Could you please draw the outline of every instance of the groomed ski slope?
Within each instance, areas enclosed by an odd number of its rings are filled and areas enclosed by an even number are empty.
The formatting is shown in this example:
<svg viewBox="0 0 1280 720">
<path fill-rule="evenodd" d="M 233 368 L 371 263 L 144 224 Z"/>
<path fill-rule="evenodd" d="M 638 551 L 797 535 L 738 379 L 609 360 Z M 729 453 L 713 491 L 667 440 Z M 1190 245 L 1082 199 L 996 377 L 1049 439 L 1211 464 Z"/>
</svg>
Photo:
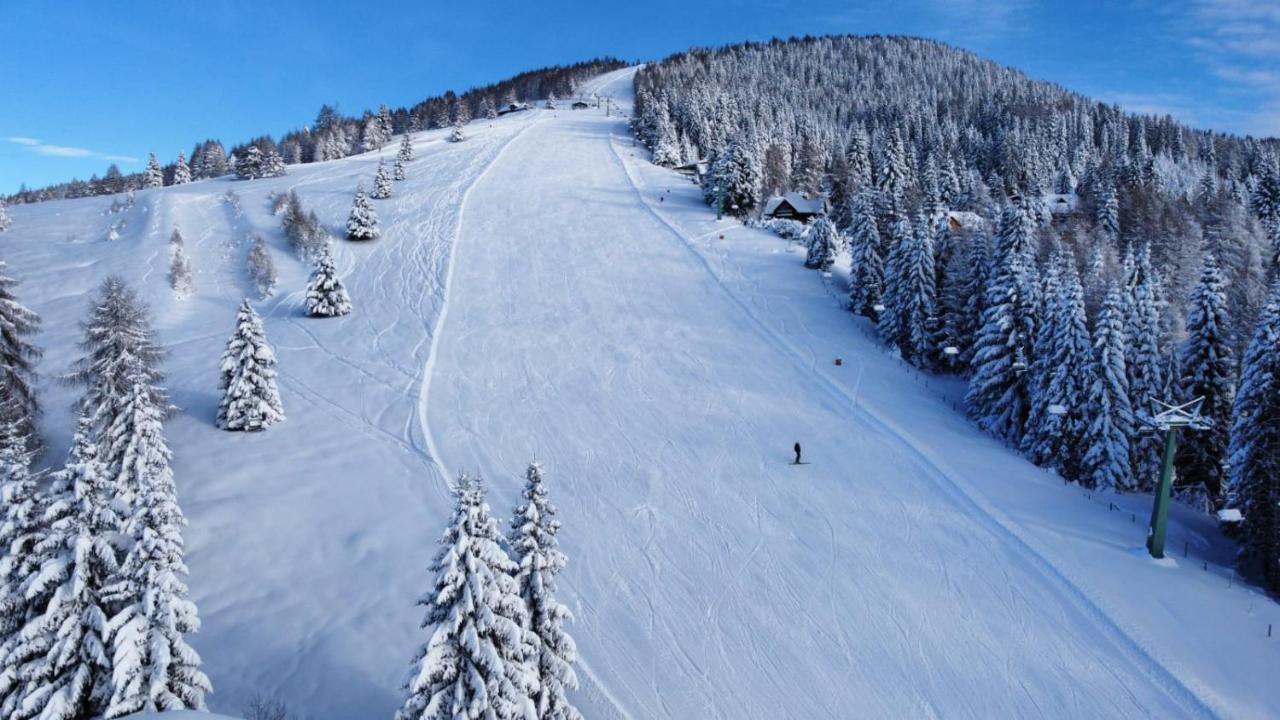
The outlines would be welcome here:
<svg viewBox="0 0 1280 720">
<path fill-rule="evenodd" d="M 1226 695 L 1189 669 L 1207 658 L 1159 657 L 1141 633 L 1197 634 L 1198 615 L 1239 612 L 1223 586 L 1173 585 L 1168 571 L 1128 552 L 1141 544 L 1141 527 L 1111 516 L 1121 547 L 1098 548 L 1112 538 L 1060 537 L 1091 530 L 1098 507 L 982 436 L 867 342 L 796 255 L 778 257 L 778 239 L 714 221 L 695 187 L 645 162 L 617 119 L 562 110 L 556 120 L 532 127 L 473 188 L 456 250 L 448 317 L 443 327 L 427 417 L 446 468 L 478 470 L 493 481 L 495 506 L 509 506 L 517 486 L 512 475 L 531 457 L 547 465 L 558 493 L 571 569 L 564 581 L 585 666 L 587 717 L 1184 717 L 1270 713 L 1270 702 Z M 1105 564 L 1107 592 L 1098 597 L 1042 550 L 1037 526 L 1049 526 L 1048 539 L 1074 544 L 1075 562 Z M 1164 605 L 1179 624 L 1132 629 L 1101 606 Z M 1230 670 L 1262 680 L 1276 649 Z M 602 90 L 628 104 L 631 71 L 619 71 Z M 1219 680 L 1212 666 L 1240 664 L 1224 643 L 1200 669 Z M 791 444 L 798 439 L 812 465 L 789 466 Z M 1242 641 L 1263 649 L 1256 622 Z M 1024 501 L 1032 511 L 1015 520 L 994 504 L 1017 511 Z M 1275 616 L 1273 605 L 1257 594 L 1249 601 Z M 1198 592 L 1190 603 L 1156 594 Z M 838 369 L 831 359 L 854 356 Z"/>
<path fill-rule="evenodd" d="M 450 506 L 444 480 L 464 469 L 487 477 L 494 511 L 504 517 L 519 495 L 518 475 L 531 458 L 546 465 L 570 560 L 560 594 L 574 612 L 583 687 L 575 698 L 587 718 L 976 717 L 1271 717 L 1280 703 L 1273 677 L 1280 645 L 1264 636 L 1267 622 L 1280 623 L 1275 603 L 1190 560 L 1162 568 L 1139 554 L 1145 498 L 1113 498 L 1125 511 L 1115 513 L 979 434 L 944 402 L 955 382 L 925 384 L 889 358 L 839 306 L 840 276 L 822 283 L 781 240 L 713 217 L 688 182 L 647 162 L 617 115 L 563 108 L 471 123 L 466 143 L 443 143 L 444 131 L 414 135 L 418 156 L 392 199 L 376 202 L 384 237 L 369 244 L 338 243 L 338 261 L 356 308 L 347 318 L 314 321 L 301 315 L 307 265 L 291 257 L 267 198 L 291 187 L 339 238 L 357 180 L 370 185 L 378 153 L 290 169 L 288 177 L 239 183 L 225 179 L 138 193 L 137 206 L 122 215 L 103 215 L 110 198 L 13 207 L 14 226 L 0 242 L 23 299 L 44 317 L 45 375 L 68 369 L 89 293 L 108 272 L 122 273 L 151 301 L 178 412 L 167 426 L 188 527 L 190 582 L 205 625 L 195 644 L 216 687 L 211 709 L 236 715 L 256 693 L 280 696 L 302 717 L 321 720 L 391 717 L 420 632 L 417 600 Z M 243 260 L 253 233 L 266 237 L 282 277 L 276 297 L 258 304 L 277 352 L 287 422 L 259 436 L 216 431 L 216 363 L 244 292 Z M 166 280 L 169 231 L 180 224 L 196 273 L 196 296 L 175 302 Z M 1229 560 L 1217 532 L 1188 512 L 1172 525 L 1170 544 L 1223 563 Z M 45 381 L 50 461 L 60 460 L 70 435 L 73 390 Z M 629 107 L 633 69 L 606 75 L 588 86 Z M 811 465 L 788 465 L 795 440 Z M 105 241 L 110 224 L 127 217 L 118 241 Z"/>
</svg>

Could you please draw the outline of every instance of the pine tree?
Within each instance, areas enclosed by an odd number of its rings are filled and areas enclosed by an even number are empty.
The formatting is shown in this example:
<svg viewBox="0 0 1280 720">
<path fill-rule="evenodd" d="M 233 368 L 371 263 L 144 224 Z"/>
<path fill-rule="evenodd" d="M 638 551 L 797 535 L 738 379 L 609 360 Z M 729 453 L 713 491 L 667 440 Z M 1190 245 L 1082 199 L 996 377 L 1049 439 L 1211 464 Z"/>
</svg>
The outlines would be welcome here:
<svg viewBox="0 0 1280 720">
<path fill-rule="evenodd" d="M 1085 442 L 1087 448 L 1081 468 L 1081 481 L 1085 486 L 1110 491 L 1126 491 L 1134 489 L 1129 445 L 1133 424 L 1133 416 L 1129 401 L 1127 375 L 1125 371 L 1124 304 L 1123 293 L 1113 288 L 1108 291 L 1097 321 L 1094 346 L 1094 370 L 1088 398 L 1088 414 L 1089 424 Z"/>
<path fill-rule="evenodd" d="M 154 341 L 147 309 L 133 290 L 117 276 L 110 276 L 103 282 L 97 298 L 91 307 L 89 318 L 83 323 L 84 337 L 79 346 L 86 354 L 74 364 L 74 373 L 67 379 L 86 387 L 80 408 L 93 419 L 98 430 L 97 444 L 117 501 L 131 508 L 140 490 L 122 468 L 126 457 L 131 451 L 128 437 L 112 435 L 112 428 L 121 415 L 128 412 L 126 396 L 141 382 L 148 390 L 150 406 L 168 409 L 168 398 L 162 387 L 163 375 L 158 366 L 163 353 Z"/>
<path fill-rule="evenodd" d="M 966 398 L 970 414 L 982 428 L 999 438 L 1018 445 L 1025 431 L 1030 404 L 1030 378 L 1026 377 L 1026 369 L 1031 357 L 1031 344 L 1036 332 L 1037 295 L 1032 222 L 1022 208 L 1015 204 L 1006 207 L 1000 223 L 997 267 L 987 286 L 981 327 L 975 343 L 971 377 Z"/>
<path fill-rule="evenodd" d="M 335 317 L 349 314 L 352 308 L 350 299 L 337 273 L 332 254 L 332 249 L 326 246 L 309 281 L 307 291 L 307 314 L 312 317 Z"/>
<path fill-rule="evenodd" d="M 1280 283 L 1276 283 L 1263 309 L 1241 365 L 1240 381 L 1233 407 L 1228 453 L 1229 481 L 1226 491 L 1227 507 L 1240 510 L 1244 518 L 1241 528 L 1242 553 L 1245 560 L 1259 568 L 1264 584 L 1273 592 L 1280 591 Z"/>
<path fill-rule="evenodd" d="M 32 579 L 39 569 L 35 548 L 42 542 L 42 499 L 39 489 L 40 480 L 31 470 L 32 453 L 26 449 L 27 439 L 19 432 L 17 424 L 10 422 L 0 428 L 0 661 L 0 712 L 0 717 L 10 718 L 14 712 L 25 679 L 18 676 L 16 667 L 7 660 L 20 640 L 20 632 L 35 612 L 28 592 Z"/>
<path fill-rule="evenodd" d="M 1142 422 L 1142 418 L 1154 412 L 1155 400 L 1162 400 L 1163 376 L 1163 364 L 1160 348 L 1159 280 L 1151 266 L 1148 249 L 1144 247 L 1129 266 L 1133 267 L 1126 281 L 1130 290 L 1128 311 L 1126 319 L 1126 365 L 1129 376 L 1130 400 L 1135 416 L 1134 438 L 1131 447 L 1135 477 L 1138 489 L 1146 491 L 1153 487 L 1159 475 L 1163 449 L 1163 440 L 1159 434 Z"/>
<path fill-rule="evenodd" d="M 878 315 L 875 308 L 881 301 L 884 279 L 883 263 L 879 251 L 880 238 L 874 211 L 874 203 L 867 193 L 859 193 L 853 203 L 851 238 L 852 255 L 850 279 L 849 309 L 853 312 L 876 320 Z"/>
<path fill-rule="evenodd" d="M 830 269 L 838 252 L 839 240 L 834 224 L 825 215 L 817 217 L 809 231 L 808 247 L 805 267 L 825 271 Z"/>
<path fill-rule="evenodd" d="M 723 203 L 719 210 L 737 216 L 745 216 L 758 206 L 762 190 L 763 176 L 758 156 L 754 149 L 754 144 L 743 132 L 736 135 L 725 151 L 716 157 L 708 177 L 711 188 L 710 200 L 714 203 Z"/>
<path fill-rule="evenodd" d="M 185 252 L 185 243 L 179 229 L 175 227 L 170 239 L 171 251 L 171 259 L 169 275 L 170 282 L 172 287 L 179 298 L 185 298 L 193 291 L 194 280 L 190 261 Z"/>
<path fill-rule="evenodd" d="M 907 152 L 900 128 L 896 126 L 892 129 L 889 142 L 884 155 L 879 174 L 879 188 L 884 194 L 892 211 L 897 214 L 905 214 L 907 196 L 911 186 L 911 175 L 907 157 Z"/>
<path fill-rule="evenodd" d="M 539 720 L 581 720 L 581 715 L 567 699 L 565 691 L 578 688 L 578 680 L 572 666 L 576 659 L 576 646 L 563 627 L 573 619 L 569 610 L 557 600 L 555 578 L 565 568 L 566 560 L 556 538 L 560 525 L 555 518 L 556 508 L 550 504 L 541 466 L 535 463 L 527 468 L 525 476 L 524 503 L 517 508 L 511 523 L 509 542 L 517 568 L 515 575 L 518 595 L 523 599 L 529 619 L 529 628 L 536 640 L 533 656 L 537 682 L 533 696 Z"/>
<path fill-rule="evenodd" d="M 899 297 L 899 322 L 902 328 L 903 352 L 909 362 L 919 368 L 932 368 L 939 353 L 936 296 L 936 276 L 933 243 L 927 224 L 922 217 L 918 228 L 908 239 L 901 276 L 897 279 L 902 285 Z"/>
<path fill-rule="evenodd" d="M 0 232 L 6 232 L 12 225 L 12 220 L 7 211 L 7 207 L 3 198 L 0 198 Z"/>
<path fill-rule="evenodd" d="M 219 386 L 223 393 L 218 412 L 217 426 L 226 430 L 259 431 L 285 419 L 275 379 L 275 355 L 266 338 L 262 320 L 246 298 L 239 308 L 236 330 L 228 342 L 220 364 L 221 377 Z"/>
<path fill-rule="evenodd" d="M 269 251 L 261 236 L 256 236 L 247 256 L 247 272 L 250 280 L 259 298 L 264 299 L 270 296 L 274 291 L 277 281 L 277 274 Z"/>
<path fill-rule="evenodd" d="M 981 233 L 971 234 L 964 233 L 959 236 L 958 245 L 946 260 L 945 273 L 938 292 L 939 298 L 940 329 L 939 346 L 954 348 L 954 353 L 945 353 L 942 357 L 944 369 L 958 373 L 966 373 L 973 350 L 973 345 L 979 329 L 987 274 L 991 262 L 988 236 Z"/>
<path fill-rule="evenodd" d="M 261 151 L 257 146 L 251 145 L 234 157 L 235 161 L 235 173 L 238 178 L 244 180 L 252 180 L 263 176 L 263 167 L 264 159 Z"/>
<path fill-rule="evenodd" d="M 74 720 L 103 717 L 112 693 L 112 660 L 108 652 L 105 633 L 110 610 L 104 599 L 104 590 L 117 579 L 117 556 L 110 540 L 119 530 L 119 522 L 108 502 L 109 490 L 92 436 L 93 421 L 82 414 L 65 468 L 54 477 L 52 498 L 43 518 L 49 532 L 34 550 L 42 562 L 41 585 L 47 600 L 36 605 L 34 614 L 19 633 L 5 661 L 13 679 L 23 679 L 14 688 L 12 713 L 4 716 L 20 720 L 30 718 Z M 5 682 L 0 679 L 0 696 Z"/>
<path fill-rule="evenodd" d="M 18 431 L 27 441 L 29 450 L 39 452 L 43 446 L 39 436 L 38 421 L 41 411 L 35 384 L 34 364 L 41 356 L 41 351 L 27 339 L 39 329 L 40 317 L 19 302 L 13 291 L 18 282 L 6 273 L 6 263 L 0 259 L 0 426 L 11 423 L 16 424 Z"/>
<path fill-rule="evenodd" d="M 399 158 L 394 161 L 393 179 L 397 181 L 402 181 L 406 179 L 405 161 Z"/>
<path fill-rule="evenodd" d="M 147 377 L 135 375 L 108 435 L 125 445 L 116 484 L 137 487 L 139 494 L 123 530 L 133 540 L 120 569 L 121 580 L 107 590 L 109 601 L 121 609 L 111 618 L 106 628 L 113 666 L 114 686 L 106 717 L 117 718 L 140 712 L 156 712 L 186 709 L 205 710 L 204 695 L 212 689 L 207 678 L 199 668 L 202 659 L 187 643 L 184 635 L 198 631 L 200 625 L 196 606 L 190 601 L 182 578 L 187 572 L 181 533 L 186 521 L 179 506 L 162 421 L 165 408 L 154 403 Z"/>
<path fill-rule="evenodd" d="M 1033 441 L 1030 452 L 1034 461 L 1055 467 L 1063 477 L 1074 480 L 1082 477 L 1087 446 L 1084 441 L 1089 427 L 1086 401 L 1092 385 L 1091 378 L 1094 368 L 1084 305 L 1083 288 L 1070 251 L 1061 251 L 1059 259 L 1058 285 L 1055 295 L 1045 303 L 1053 308 L 1041 317 L 1045 327 L 1050 328 L 1051 335 L 1047 348 L 1049 363 L 1042 371 L 1047 376 L 1032 404 L 1040 413 L 1034 413 L 1029 435 Z"/>
<path fill-rule="evenodd" d="M 390 176 L 384 163 L 380 159 L 375 178 L 374 188 L 370 196 L 375 199 L 386 199 L 391 197 L 392 193 L 392 182 Z M 354 208 L 353 210 L 353 219 L 354 217 Z"/>
<path fill-rule="evenodd" d="M 347 225 L 348 238 L 352 240 L 369 240 L 379 237 L 378 220 L 373 204 L 365 193 L 362 186 L 358 186 L 354 199 Z"/>
<path fill-rule="evenodd" d="M 1119 203 L 1115 188 L 1109 184 L 1105 184 L 1101 190 L 1097 208 L 1097 224 L 1104 237 L 1113 245 L 1117 243 L 1120 235 L 1119 216 Z"/>
<path fill-rule="evenodd" d="M 173 183 L 175 185 L 186 184 L 192 182 L 192 176 L 191 171 L 187 163 L 184 153 L 179 152 L 175 165 Z"/>
<path fill-rule="evenodd" d="M 409 695 L 396 716 L 397 720 L 513 720 L 533 720 L 537 716 L 530 697 L 535 688 L 536 676 L 531 665 L 535 650 L 533 633 L 528 630 L 529 619 L 514 574 L 518 568 L 501 547 L 497 522 L 492 518 L 479 480 L 462 476 L 454 489 L 456 504 L 452 520 L 441 540 L 441 549 L 430 569 L 435 575 L 433 586 L 418 603 L 427 609 L 422 627 L 432 633 L 413 661 L 416 668 L 407 685 Z"/>
<path fill-rule="evenodd" d="M 163 186 L 164 182 L 164 178 L 163 171 L 154 153 L 150 153 L 148 162 L 144 172 L 143 181 L 144 188 L 158 188 Z"/>
<path fill-rule="evenodd" d="M 284 177 L 287 173 L 287 167 L 284 159 L 278 151 L 274 149 L 270 149 L 265 155 L 262 162 L 260 173 L 260 177 Z"/>
<path fill-rule="evenodd" d="M 652 162 L 666 167 L 673 167 L 680 164 L 682 158 L 678 138 L 675 127 L 671 120 L 665 104 L 660 104 L 656 114 L 656 122 L 653 131 L 656 137 L 653 143 L 653 151 Z"/>
<path fill-rule="evenodd" d="M 455 123 L 452 129 L 449 137 L 449 141 L 455 143 L 461 142 L 467 139 L 467 135 L 465 133 L 463 125 L 460 123 Z"/>
<path fill-rule="evenodd" d="M 409 133 L 405 133 L 402 137 L 401 143 L 397 153 L 397 159 L 403 163 L 411 162 L 414 158 L 414 152 L 411 139 Z"/>
<path fill-rule="evenodd" d="M 1200 280 L 1192 294 L 1186 322 L 1187 338 L 1181 350 L 1181 395 L 1184 400 L 1202 398 L 1201 415 L 1212 422 L 1212 426 L 1185 434 L 1179 447 L 1178 462 L 1178 479 L 1181 485 L 1203 486 L 1212 505 L 1218 505 L 1226 470 L 1225 463 L 1236 376 L 1235 360 L 1228 333 L 1226 284 L 1214 255 L 1208 252 L 1205 256 Z"/>
<path fill-rule="evenodd" d="M 906 338 L 907 327 L 904 323 L 904 314 L 906 287 L 904 279 L 909 271 L 909 259 L 914 238 L 914 231 L 908 219 L 904 216 L 897 216 L 890 229 L 890 249 L 884 272 L 884 290 L 881 303 L 883 309 L 879 312 L 878 329 L 881 336 L 886 343 L 897 348 L 902 348 L 907 345 Z"/>
</svg>

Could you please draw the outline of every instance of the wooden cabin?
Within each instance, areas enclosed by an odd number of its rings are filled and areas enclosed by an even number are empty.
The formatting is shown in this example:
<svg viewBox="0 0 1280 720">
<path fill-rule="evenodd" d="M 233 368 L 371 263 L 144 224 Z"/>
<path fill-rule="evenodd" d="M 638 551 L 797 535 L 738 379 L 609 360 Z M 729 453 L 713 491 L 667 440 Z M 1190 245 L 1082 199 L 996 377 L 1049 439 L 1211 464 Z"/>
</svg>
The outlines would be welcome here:
<svg viewBox="0 0 1280 720">
<path fill-rule="evenodd" d="M 810 199 L 799 193 L 792 192 L 782 196 L 774 196 L 767 201 L 763 213 L 765 217 L 776 219 L 789 219 L 807 223 L 815 217 L 825 213 L 827 209 L 827 203 L 824 197 Z"/>
</svg>

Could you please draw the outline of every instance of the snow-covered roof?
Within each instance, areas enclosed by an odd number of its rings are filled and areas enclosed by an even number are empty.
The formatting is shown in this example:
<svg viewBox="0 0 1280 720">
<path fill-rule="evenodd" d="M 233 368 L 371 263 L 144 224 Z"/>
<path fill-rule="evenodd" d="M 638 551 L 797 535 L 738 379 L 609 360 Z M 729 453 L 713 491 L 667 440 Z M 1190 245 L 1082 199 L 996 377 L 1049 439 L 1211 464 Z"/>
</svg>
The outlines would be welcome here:
<svg viewBox="0 0 1280 720">
<path fill-rule="evenodd" d="M 1044 201 L 1052 214 L 1066 214 L 1074 212 L 1077 208 L 1079 201 L 1078 196 L 1074 193 L 1059 193 L 1049 194 L 1044 196 Z"/>
<path fill-rule="evenodd" d="M 825 211 L 825 199 L 821 197 L 810 199 L 797 192 L 790 192 L 783 196 L 775 196 L 769 199 L 764 208 L 764 214 L 769 215 L 773 214 L 784 201 L 798 213 L 813 214 L 819 214 Z"/>
<path fill-rule="evenodd" d="M 946 213 L 949 225 L 954 229 L 978 231 L 985 229 L 987 224 L 985 219 L 980 215 L 976 213 L 968 211 L 949 211 Z"/>
</svg>

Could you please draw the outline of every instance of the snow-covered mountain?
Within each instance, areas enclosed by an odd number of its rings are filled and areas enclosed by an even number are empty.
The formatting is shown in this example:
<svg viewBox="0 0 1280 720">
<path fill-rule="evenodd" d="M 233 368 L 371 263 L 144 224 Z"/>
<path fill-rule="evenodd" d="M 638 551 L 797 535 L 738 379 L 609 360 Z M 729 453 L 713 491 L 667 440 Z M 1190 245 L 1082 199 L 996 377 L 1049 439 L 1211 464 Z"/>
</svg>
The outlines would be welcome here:
<svg viewBox="0 0 1280 720">
<path fill-rule="evenodd" d="M 312 720 L 392 717 L 422 631 L 416 600 L 431 581 L 426 570 L 451 507 L 447 481 L 463 470 L 484 476 L 499 517 L 516 505 L 524 466 L 536 458 L 547 470 L 569 560 L 559 592 L 574 614 L 582 688 L 572 697 L 587 718 L 900 717 L 1270 717 L 1280 705 L 1274 674 L 1280 608 L 1258 590 L 1231 582 L 1230 547 L 1204 518 L 1177 508 L 1170 535 L 1174 558 L 1157 565 L 1142 552 L 1148 497 L 1086 494 L 983 435 L 953 408 L 964 390 L 958 382 L 919 375 L 885 352 L 866 323 L 844 310 L 843 267 L 820 281 L 802 267 L 803 253 L 772 234 L 714 217 L 694 184 L 652 163 L 627 132 L 635 67 L 595 78 L 581 92 L 611 97 L 611 108 L 538 109 L 470 123 L 465 142 L 447 143 L 448 129 L 414 134 L 415 157 L 389 199 L 375 201 L 381 238 L 336 244 L 336 262 L 355 309 L 341 318 L 306 318 L 304 288 L 310 268 L 287 244 L 272 199 L 290 189 L 335 237 L 342 237 L 353 193 L 395 149 L 291 167 L 286 177 L 239 182 L 225 178 L 138 192 L 132 208 L 109 214 L 112 197 L 15 206 L 0 248 L 24 302 L 41 315 L 47 461 L 59 462 L 71 439 L 73 390 L 51 379 L 67 371 L 90 295 L 108 273 L 123 275 L 151 305 L 176 414 L 165 424 L 183 507 L 192 593 L 204 625 L 192 640 L 215 687 L 210 708 L 235 714 L 256 694 L 272 694 Z M 258 434 L 226 433 L 216 428 L 218 360 L 242 298 L 252 294 L 244 263 L 255 236 L 264 237 L 280 274 L 277 294 L 255 304 L 276 352 L 286 422 Z M 167 277 L 173 228 L 182 230 L 195 281 L 189 298 L 176 299 Z M 790 465 L 794 442 L 801 442 L 807 465 Z"/>
</svg>

